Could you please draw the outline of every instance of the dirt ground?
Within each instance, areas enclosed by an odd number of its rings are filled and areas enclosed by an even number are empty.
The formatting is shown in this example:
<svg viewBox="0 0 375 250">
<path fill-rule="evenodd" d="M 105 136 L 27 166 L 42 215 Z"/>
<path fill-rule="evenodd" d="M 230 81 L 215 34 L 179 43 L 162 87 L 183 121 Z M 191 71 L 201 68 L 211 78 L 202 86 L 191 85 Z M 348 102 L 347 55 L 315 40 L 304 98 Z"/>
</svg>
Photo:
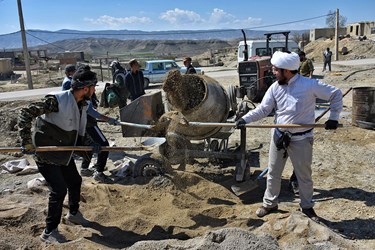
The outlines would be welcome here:
<svg viewBox="0 0 375 250">
<path fill-rule="evenodd" d="M 318 215 L 322 217 L 324 223 L 320 224 L 312 221 L 299 212 L 299 199 L 287 189 L 288 179 L 293 169 L 289 161 L 284 171 L 280 198 L 279 211 L 260 219 L 254 213 L 261 204 L 265 185 L 265 178 L 260 179 L 258 188 L 238 197 L 231 192 L 230 185 L 235 184 L 233 173 L 237 160 L 221 162 L 213 159 L 201 159 L 191 160 L 183 172 L 175 164 L 173 173 L 156 177 L 113 177 L 114 184 L 100 184 L 89 177 L 83 177 L 81 212 L 92 222 L 87 227 L 61 223 L 58 228 L 70 242 L 58 245 L 46 245 L 41 243 L 38 237 L 43 229 L 47 206 L 48 189 L 44 186 L 28 190 L 26 183 L 30 180 L 41 177 L 40 174 L 19 175 L 6 173 L 0 174 L 0 249 L 121 249 L 344 249 L 375 249 L 375 179 L 374 175 L 375 157 L 375 131 L 352 126 L 352 91 L 344 99 L 344 108 L 340 121 L 344 126 L 335 131 L 316 129 L 314 147 L 313 170 L 315 209 Z M 345 91 L 351 87 L 373 86 L 375 71 L 371 66 L 333 66 L 333 72 L 323 74 L 317 64 L 316 77 Z M 19 109 L 31 101 L 21 100 L 12 102 L 0 102 L 0 147 L 19 146 L 16 123 Z M 270 129 L 247 129 L 247 148 L 257 157 L 251 162 L 249 178 L 254 179 L 267 165 Z M 139 145 L 145 138 L 123 138 L 120 128 L 102 124 L 100 126 L 112 145 L 129 146 Z M 114 169 L 120 158 L 135 159 L 146 152 L 126 152 L 122 154 L 111 154 L 107 165 L 109 170 Z M 13 159 L 27 158 L 34 165 L 32 158 L 18 153 L 0 153 L 0 164 Z M 238 83 L 237 77 L 222 77 L 217 79 L 224 87 Z M 235 131 L 229 138 L 229 147 L 239 143 L 239 132 Z M 101 112 L 114 116 L 118 115 L 118 109 L 100 109 Z M 272 116 L 259 122 L 259 124 L 272 124 Z M 325 123 L 328 114 L 318 122 Z M 65 205 L 64 214 L 68 211 Z"/>
</svg>

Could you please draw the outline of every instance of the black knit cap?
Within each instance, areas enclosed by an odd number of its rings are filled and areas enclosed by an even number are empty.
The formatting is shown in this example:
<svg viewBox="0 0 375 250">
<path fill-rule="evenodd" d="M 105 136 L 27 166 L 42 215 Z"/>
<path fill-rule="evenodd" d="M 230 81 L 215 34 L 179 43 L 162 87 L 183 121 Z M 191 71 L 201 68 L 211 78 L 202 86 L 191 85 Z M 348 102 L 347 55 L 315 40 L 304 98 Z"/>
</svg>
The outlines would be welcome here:
<svg viewBox="0 0 375 250">
<path fill-rule="evenodd" d="M 66 64 L 65 71 L 66 73 L 67 71 L 67 73 L 76 71 L 76 66 L 73 64 L 68 64 L 67 66 Z"/>
<path fill-rule="evenodd" d="M 80 68 L 74 73 L 72 83 L 72 89 L 80 89 L 85 87 L 94 86 L 95 86 L 97 82 L 97 78 L 96 73 L 86 68 Z"/>
</svg>

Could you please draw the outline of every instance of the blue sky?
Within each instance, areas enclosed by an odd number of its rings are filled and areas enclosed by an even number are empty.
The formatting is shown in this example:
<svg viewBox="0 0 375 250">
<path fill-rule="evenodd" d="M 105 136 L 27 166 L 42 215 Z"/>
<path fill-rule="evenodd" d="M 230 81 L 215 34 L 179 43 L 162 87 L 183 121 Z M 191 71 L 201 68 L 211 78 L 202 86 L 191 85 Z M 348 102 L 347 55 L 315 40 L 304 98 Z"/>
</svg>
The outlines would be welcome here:
<svg viewBox="0 0 375 250">
<path fill-rule="evenodd" d="M 37 29 L 54 31 L 62 29 L 71 29 L 87 31 L 96 30 L 141 30 L 146 31 L 175 30 L 226 29 L 230 28 L 237 29 L 245 29 L 297 21 L 299 22 L 266 28 L 258 28 L 262 30 L 293 30 L 317 28 L 325 28 L 325 17 L 310 20 L 300 21 L 325 15 L 330 11 L 334 11 L 338 8 L 341 15 L 347 17 L 347 23 L 366 21 L 375 21 L 375 0 L 297 0 L 287 0 L 283 1 L 277 0 L 257 1 L 251 0 L 144 0 L 133 1 L 108 0 L 104 1 L 94 0 L 22 0 L 23 14 L 26 29 Z M 20 30 L 17 4 L 17 0 L 0 0 L 0 34 L 6 34 Z"/>
</svg>

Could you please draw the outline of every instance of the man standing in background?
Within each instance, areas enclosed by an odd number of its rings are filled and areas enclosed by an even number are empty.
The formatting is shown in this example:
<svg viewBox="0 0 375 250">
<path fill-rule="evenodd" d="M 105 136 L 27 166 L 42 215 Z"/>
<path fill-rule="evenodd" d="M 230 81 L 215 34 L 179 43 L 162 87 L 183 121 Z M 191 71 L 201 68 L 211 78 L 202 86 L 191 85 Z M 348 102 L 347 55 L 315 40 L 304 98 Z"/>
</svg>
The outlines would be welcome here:
<svg viewBox="0 0 375 250">
<path fill-rule="evenodd" d="M 72 77 L 76 71 L 76 66 L 72 64 L 68 64 L 67 66 L 66 64 L 65 71 L 66 77 L 64 79 L 62 83 L 62 90 L 67 90 L 71 88 Z"/>
<path fill-rule="evenodd" d="M 186 70 L 185 74 L 196 74 L 196 70 L 195 69 L 192 65 L 192 63 L 191 65 L 192 59 L 189 57 L 185 57 L 183 61 L 184 64 L 186 68 Z"/>
<path fill-rule="evenodd" d="M 311 59 L 306 58 L 306 56 L 305 52 L 301 51 L 298 53 L 300 60 L 299 74 L 306 77 L 312 78 L 314 69 L 314 67 Z"/>
<path fill-rule="evenodd" d="M 130 97 L 131 101 L 133 101 L 139 97 L 145 94 L 144 87 L 144 78 L 143 73 L 140 69 L 140 65 L 136 59 L 133 59 L 129 61 L 129 65 L 131 69 L 127 74 L 125 78 L 125 85 L 127 89 L 130 93 Z"/>
<path fill-rule="evenodd" d="M 324 64 L 323 71 L 327 70 L 326 69 L 327 64 L 329 68 L 329 71 L 331 71 L 331 63 L 332 53 L 328 47 L 323 53 L 324 59 Z"/>
</svg>

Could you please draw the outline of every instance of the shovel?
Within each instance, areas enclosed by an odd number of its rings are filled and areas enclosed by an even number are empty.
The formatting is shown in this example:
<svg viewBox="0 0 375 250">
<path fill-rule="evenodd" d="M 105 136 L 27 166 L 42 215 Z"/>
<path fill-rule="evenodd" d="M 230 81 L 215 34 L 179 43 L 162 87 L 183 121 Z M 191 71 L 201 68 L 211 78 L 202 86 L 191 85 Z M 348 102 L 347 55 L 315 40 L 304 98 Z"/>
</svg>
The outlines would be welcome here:
<svg viewBox="0 0 375 250">
<path fill-rule="evenodd" d="M 239 196 L 245 193 L 253 190 L 257 188 L 259 185 L 258 186 L 258 182 L 268 171 L 268 167 L 267 167 L 257 176 L 255 180 L 250 180 L 246 182 L 243 182 L 239 184 L 232 185 L 231 188 L 235 195 L 238 196 Z"/>
</svg>

